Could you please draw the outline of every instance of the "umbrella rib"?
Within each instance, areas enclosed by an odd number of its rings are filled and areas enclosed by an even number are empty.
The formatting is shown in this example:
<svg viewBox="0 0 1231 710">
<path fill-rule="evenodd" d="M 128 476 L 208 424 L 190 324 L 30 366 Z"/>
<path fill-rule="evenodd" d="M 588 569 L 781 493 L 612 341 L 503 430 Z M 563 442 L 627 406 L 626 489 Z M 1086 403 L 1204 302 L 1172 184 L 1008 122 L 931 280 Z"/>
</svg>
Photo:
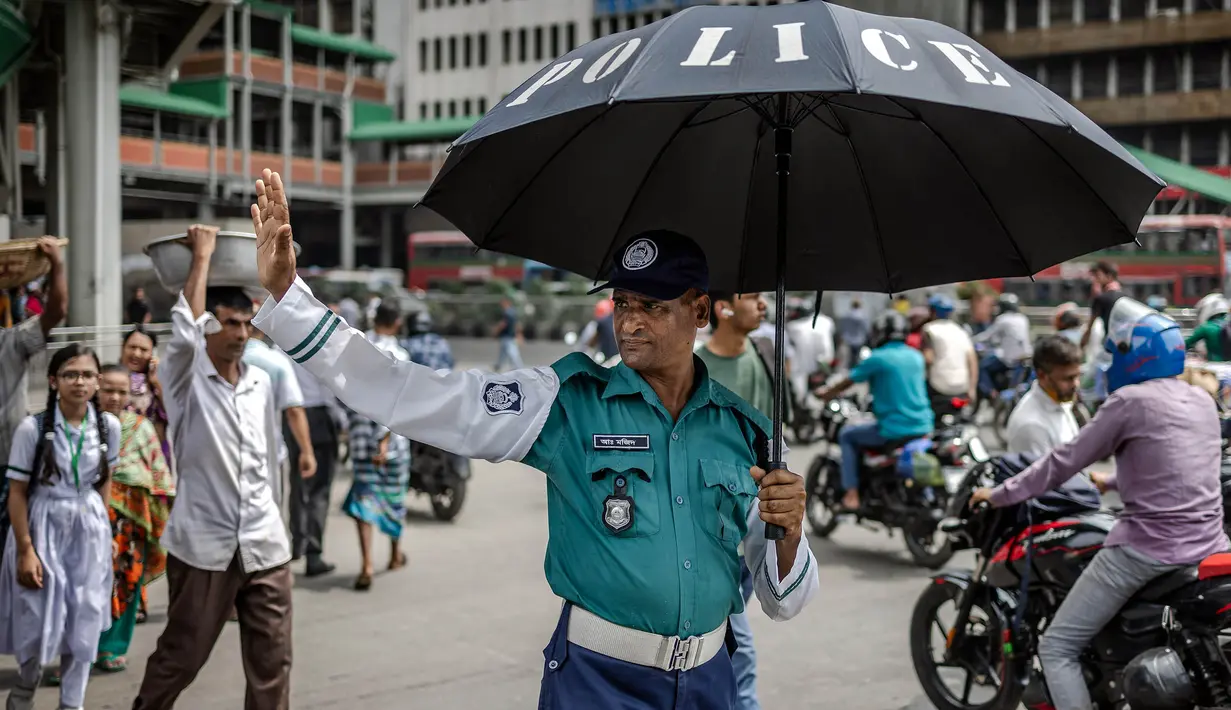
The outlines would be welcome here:
<svg viewBox="0 0 1231 710">
<path fill-rule="evenodd" d="M 976 180 L 963 160 L 950 143 L 925 120 L 919 117 L 919 123 L 927 129 L 946 149 L 956 161 L 980 195 L 1004 234 L 1017 257 L 1027 271 L 1027 275 L 1034 275 L 1032 267 L 980 183 Z M 911 114 L 918 115 L 892 97 L 886 97 L 892 102 Z"/>
<path fill-rule="evenodd" d="M 739 272 L 737 278 L 738 290 L 742 290 L 744 286 L 744 277 L 746 272 L 749 224 L 752 212 L 751 207 L 754 192 L 753 187 L 757 167 L 759 163 L 760 147 L 761 142 L 764 138 L 768 124 L 761 121 L 758 125 L 759 134 L 754 142 L 753 153 L 747 186 L 743 224 L 743 238 L 741 242 L 741 248 Z"/>
<path fill-rule="evenodd" d="M 1125 224 L 1093 187 L 1081 172 L 1076 169 L 1069 160 L 1065 157 L 1033 128 L 1020 117 L 1014 117 L 1016 121 L 1029 131 L 1041 142 L 1075 174 L 1086 188 L 1113 218 L 1119 225 L 1123 227 L 1132 240 L 1137 240 L 1137 231 Z"/>
<path fill-rule="evenodd" d="M 633 194 L 616 229 L 612 235 L 608 246 L 598 266 L 596 273 L 602 274 L 603 269 L 617 245 L 616 241 L 624 227 L 636 203 L 639 196 L 648 182 L 654 170 L 678 135 L 687 128 L 693 119 L 712 104 L 712 100 L 707 100 L 686 116 L 659 149 L 653 160 L 647 168 L 641 180 Z"/>
<path fill-rule="evenodd" d="M 876 237 L 877 245 L 886 279 L 886 292 L 893 292 L 893 282 L 888 263 L 881 229 L 866 176 L 858 153 L 854 146 L 847 128 L 830 104 L 826 101 L 825 106 L 829 111 L 842 130 L 840 134 L 846 142 L 856 166 L 862 190 Z M 829 126 L 825 122 L 821 121 L 823 125 Z"/>
<path fill-rule="evenodd" d="M 538 178 L 554 161 L 580 134 L 584 132 L 595 122 L 609 113 L 610 104 L 607 110 L 601 111 L 588 121 L 571 136 L 559 146 L 517 193 L 515 197 L 509 201 L 499 216 L 487 231 L 483 238 L 485 243 L 483 248 L 491 248 L 494 244 L 488 244 L 487 235 L 494 233 L 508 213 L 518 204 L 522 197 L 534 184 Z"/>
</svg>

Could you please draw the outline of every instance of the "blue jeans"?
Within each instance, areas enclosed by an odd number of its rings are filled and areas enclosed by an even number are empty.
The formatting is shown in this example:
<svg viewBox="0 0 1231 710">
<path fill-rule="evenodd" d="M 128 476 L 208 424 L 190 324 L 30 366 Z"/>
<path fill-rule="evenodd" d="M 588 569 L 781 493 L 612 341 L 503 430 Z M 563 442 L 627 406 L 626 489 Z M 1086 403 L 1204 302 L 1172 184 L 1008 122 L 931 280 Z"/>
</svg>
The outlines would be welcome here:
<svg viewBox="0 0 1231 710">
<path fill-rule="evenodd" d="M 887 441 L 879 432 L 878 424 L 874 422 L 867 424 L 845 426 L 838 437 L 842 456 L 841 467 L 841 481 L 844 490 L 859 490 L 859 469 L 861 449 L 875 447 L 884 445 Z"/>
<path fill-rule="evenodd" d="M 983 357 L 980 363 L 979 382 L 979 386 L 981 393 L 985 396 L 990 395 L 996 388 L 995 381 L 995 377 L 1000 374 L 1008 371 L 1009 367 L 997 356 L 992 353 Z"/>
<path fill-rule="evenodd" d="M 747 605 L 753 594 L 753 577 L 744 560 L 741 556 L 741 590 L 745 604 L 745 611 L 729 616 L 729 624 L 738 646 L 731 659 L 736 681 L 736 697 L 735 710 L 760 710 L 756 689 L 756 655 L 753 643 L 752 629 L 747 614 Z"/>
<path fill-rule="evenodd" d="M 504 365 L 508 365 L 510 369 L 521 369 L 523 365 L 517 341 L 515 337 L 501 337 L 500 342 L 497 361 L 493 369 L 497 372 L 502 371 Z"/>
</svg>

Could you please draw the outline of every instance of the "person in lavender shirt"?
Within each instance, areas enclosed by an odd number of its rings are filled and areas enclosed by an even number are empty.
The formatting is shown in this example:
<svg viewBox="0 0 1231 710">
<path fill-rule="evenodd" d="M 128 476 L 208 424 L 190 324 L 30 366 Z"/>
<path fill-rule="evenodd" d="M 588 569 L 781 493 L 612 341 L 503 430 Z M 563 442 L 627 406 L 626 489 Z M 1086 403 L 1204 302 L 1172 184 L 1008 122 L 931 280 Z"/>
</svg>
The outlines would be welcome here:
<svg viewBox="0 0 1231 710">
<path fill-rule="evenodd" d="M 1077 659 L 1090 641 L 1132 595 L 1157 576 L 1196 562 L 1230 547 L 1222 526 L 1223 514 L 1219 475 L 1221 452 L 1220 422 L 1213 399 L 1206 392 L 1177 378 L 1184 369 L 1185 343 L 1177 323 L 1136 301 L 1121 297 L 1112 308 L 1105 347 L 1113 359 L 1107 377 L 1112 392 L 1093 420 L 1073 439 L 1037 461 L 1025 471 L 993 489 L 977 489 L 972 496 L 971 505 L 987 501 L 997 507 L 1013 505 L 1041 495 L 1092 464 L 1115 453 L 1116 474 L 1090 474 L 1101 490 L 1118 490 L 1125 507 L 1105 543 L 1069 593 L 1039 643 L 1039 655 L 1055 710 L 1089 710 L 1092 703 Z"/>
</svg>

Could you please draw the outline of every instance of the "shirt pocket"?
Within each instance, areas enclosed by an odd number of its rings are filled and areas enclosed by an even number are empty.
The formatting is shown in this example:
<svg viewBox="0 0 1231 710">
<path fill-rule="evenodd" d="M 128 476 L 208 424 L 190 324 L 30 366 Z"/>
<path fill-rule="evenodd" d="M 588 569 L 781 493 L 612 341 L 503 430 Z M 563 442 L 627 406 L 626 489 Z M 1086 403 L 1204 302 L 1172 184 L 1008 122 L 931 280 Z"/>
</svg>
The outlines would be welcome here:
<svg viewBox="0 0 1231 710">
<path fill-rule="evenodd" d="M 660 529 L 660 496 L 653 481 L 655 459 L 651 452 L 606 452 L 587 454 L 585 470 L 589 478 L 588 487 L 591 512 L 586 513 L 601 532 L 614 537 L 627 538 L 645 537 L 657 534 Z M 620 487 L 624 488 L 623 495 L 632 501 L 630 505 L 614 497 Z M 624 525 L 625 516 L 630 515 L 632 521 Z"/>
<path fill-rule="evenodd" d="M 710 535 L 723 542 L 741 542 L 747 532 L 747 514 L 757 495 L 758 489 L 749 468 L 728 462 L 710 459 L 701 459 L 700 464 L 704 489 L 702 493 L 703 508 L 700 522 Z"/>
</svg>

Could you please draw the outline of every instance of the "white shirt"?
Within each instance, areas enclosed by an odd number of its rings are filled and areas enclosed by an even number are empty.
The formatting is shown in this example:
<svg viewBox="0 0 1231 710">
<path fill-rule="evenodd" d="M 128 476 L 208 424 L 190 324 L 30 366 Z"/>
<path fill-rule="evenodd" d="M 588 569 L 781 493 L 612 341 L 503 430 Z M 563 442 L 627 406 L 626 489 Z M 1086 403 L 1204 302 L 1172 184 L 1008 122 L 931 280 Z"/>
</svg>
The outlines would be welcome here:
<svg viewBox="0 0 1231 710">
<path fill-rule="evenodd" d="M 802 371 L 806 375 L 816 371 L 820 363 L 831 363 L 834 358 L 834 320 L 823 314 L 817 314 L 815 326 L 811 315 L 791 321 L 786 325 L 789 341 L 794 347 L 795 358 L 792 362 L 792 372 Z"/>
<path fill-rule="evenodd" d="M 6 477 L 18 481 L 29 481 L 33 475 L 40 474 L 40 479 L 34 490 L 36 495 L 41 488 L 47 485 L 65 492 L 80 492 L 90 490 L 98 482 L 99 464 L 102 457 L 96 414 L 93 405 L 87 404 L 86 422 L 67 422 L 58 406 L 54 409 L 55 423 L 52 447 L 59 474 L 50 484 L 42 484 L 40 466 L 35 457 L 40 431 L 35 416 L 26 416 L 14 432 L 7 468 Z M 104 412 L 108 439 L 106 456 L 111 467 L 116 464 L 120 450 L 121 424 L 114 415 Z M 73 453 L 79 451 L 75 476 L 73 465 Z"/>
<path fill-rule="evenodd" d="M 1007 365 L 1032 357 L 1033 348 L 1030 336 L 1030 326 L 1028 316 L 1019 312 L 1008 312 L 998 315 L 988 329 L 974 337 L 977 342 L 987 342 L 995 347 L 996 355 Z"/>
<path fill-rule="evenodd" d="M 1058 404 L 1035 382 L 1013 410 L 1007 423 L 1008 453 L 1030 453 L 1040 457 L 1075 438 L 1078 433 L 1078 425 L 1072 413 L 1072 403 Z"/>
<path fill-rule="evenodd" d="M 281 414 L 291 407 L 303 407 L 303 397 L 291 360 L 279 351 L 275 350 L 260 340 L 253 338 L 248 341 L 243 358 L 244 363 L 264 370 L 270 377 L 276 410 Z M 279 463 L 284 462 L 289 456 L 281 426 L 278 431 L 278 441 Z"/>
<path fill-rule="evenodd" d="M 159 368 L 178 467 L 177 498 L 161 541 L 167 551 L 193 567 L 210 571 L 225 571 L 238 553 L 245 573 L 275 568 L 290 561 L 291 550 L 279 507 L 281 479 L 278 464 L 279 417 L 268 373 L 257 367 L 242 365 L 239 382 L 233 386 L 220 376 L 206 353 L 204 335 L 207 324 L 218 322 L 209 312 L 196 319 L 182 293 L 171 314 L 172 334 Z"/>
<path fill-rule="evenodd" d="M 937 393 L 954 396 L 968 394 L 971 385 L 970 356 L 974 351 L 974 344 L 968 332 L 954 321 L 947 319 L 937 319 L 924 325 L 923 330 L 926 340 L 934 354 L 933 360 L 928 370 L 928 382 Z"/>
<path fill-rule="evenodd" d="M 400 361 L 371 344 L 360 331 L 350 328 L 320 303 L 299 277 L 279 302 L 268 298 L 252 322 L 358 413 L 408 438 L 470 458 L 494 461 L 523 460 L 539 437 L 560 393 L 561 381 L 551 367 L 528 368 L 494 375 L 476 370 L 435 371 L 409 361 Z M 749 528 L 743 542 L 747 565 L 767 572 L 753 575 L 755 593 L 767 615 L 778 621 L 795 617 L 819 589 L 815 560 L 805 538 L 799 546 L 789 574 L 781 579 L 769 570 L 777 570 L 776 546 L 765 541 L 763 524 L 754 504 L 749 513 Z M 798 587 L 788 586 L 791 580 L 798 580 Z"/>
</svg>

